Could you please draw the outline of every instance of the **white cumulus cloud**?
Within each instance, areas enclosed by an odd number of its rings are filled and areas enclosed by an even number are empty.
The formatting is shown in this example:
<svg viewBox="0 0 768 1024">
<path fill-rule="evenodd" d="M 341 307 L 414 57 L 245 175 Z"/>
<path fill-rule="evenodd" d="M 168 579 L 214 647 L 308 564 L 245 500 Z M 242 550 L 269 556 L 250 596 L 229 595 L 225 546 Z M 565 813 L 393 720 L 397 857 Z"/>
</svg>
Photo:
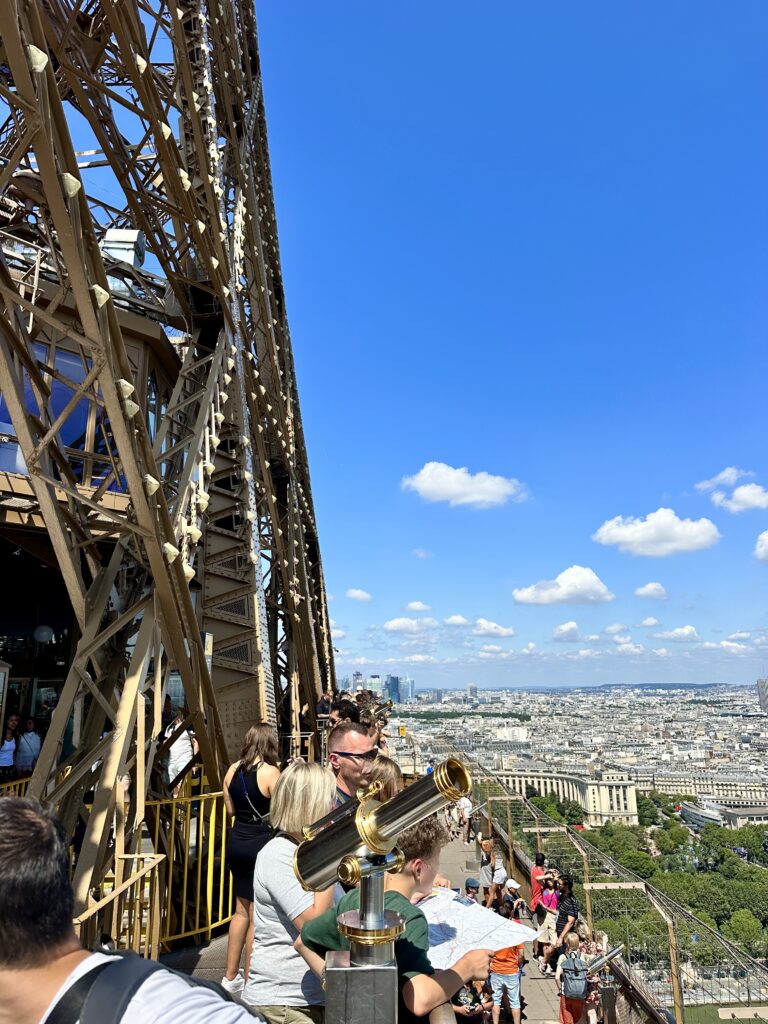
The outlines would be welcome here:
<svg viewBox="0 0 768 1024">
<path fill-rule="evenodd" d="M 370 602 L 372 599 L 372 595 L 368 592 L 359 588 L 349 588 L 346 592 L 346 596 L 347 598 L 361 602 Z"/>
<path fill-rule="evenodd" d="M 444 624 L 451 626 L 465 626 L 469 625 L 469 620 L 460 614 L 455 614 L 444 619 Z"/>
<path fill-rule="evenodd" d="M 411 553 L 415 557 L 421 559 L 426 559 L 430 557 L 432 553 L 428 550 L 423 548 L 414 548 Z"/>
<path fill-rule="evenodd" d="M 407 663 L 419 664 L 424 663 L 436 663 L 437 659 L 433 655 L 419 654 L 414 654 L 402 659 Z"/>
<path fill-rule="evenodd" d="M 527 488 L 519 480 L 490 474 L 483 471 L 473 474 L 465 467 L 456 468 L 441 462 L 427 462 L 416 475 L 404 477 L 401 482 L 402 489 L 414 491 L 427 502 L 446 502 L 451 506 L 467 506 L 477 508 L 488 508 L 505 504 L 510 499 L 516 502 L 523 502 L 530 496 Z"/>
<path fill-rule="evenodd" d="M 605 627 L 605 633 L 609 635 L 614 635 L 620 633 L 627 628 L 626 625 L 619 623 L 615 623 Z"/>
<path fill-rule="evenodd" d="M 552 639 L 559 642 L 573 642 L 581 640 L 577 623 L 572 620 L 554 627 L 552 634 Z"/>
<path fill-rule="evenodd" d="M 768 529 L 759 534 L 754 549 L 754 557 L 759 560 L 764 562 L 768 562 Z"/>
<path fill-rule="evenodd" d="M 727 639 L 730 641 L 736 641 L 738 642 L 750 639 L 751 635 L 750 631 L 742 631 L 737 631 L 729 635 Z"/>
<path fill-rule="evenodd" d="M 649 627 L 647 628 L 655 627 L 659 625 L 659 620 L 654 617 L 648 617 L 643 619 L 639 626 L 644 627 Z"/>
<path fill-rule="evenodd" d="M 491 644 L 481 646 L 481 651 L 489 653 L 498 653 L 502 652 L 503 648 L 499 645 Z"/>
<path fill-rule="evenodd" d="M 667 648 L 661 647 L 662 648 L 653 649 L 652 653 L 659 657 L 665 657 L 669 656 L 669 652 Z"/>
<path fill-rule="evenodd" d="M 530 642 L 522 649 L 522 653 L 528 655 L 532 654 L 536 652 L 537 648 L 536 643 Z"/>
<path fill-rule="evenodd" d="M 418 600 L 410 602 L 406 605 L 406 610 L 413 612 L 425 612 L 431 610 L 431 606 L 430 606 L 423 602 Z"/>
<path fill-rule="evenodd" d="M 644 648 L 641 644 L 632 643 L 630 638 L 624 638 L 625 642 L 621 643 L 616 649 L 618 653 L 625 654 L 638 654 L 643 653 Z"/>
<path fill-rule="evenodd" d="M 332 631 L 332 635 L 334 640 L 341 640 L 347 636 L 346 630 L 334 628 Z"/>
<path fill-rule="evenodd" d="M 638 587 L 634 591 L 635 596 L 651 599 L 662 600 L 666 600 L 668 595 L 663 585 L 658 582 L 650 582 L 646 584 Z"/>
<path fill-rule="evenodd" d="M 704 650 L 722 650 L 728 653 L 735 654 L 743 653 L 750 650 L 749 646 L 737 642 L 733 642 L 729 640 L 725 640 L 718 642 L 706 642 L 701 645 Z"/>
<path fill-rule="evenodd" d="M 480 636 L 511 637 L 515 635 L 515 630 L 511 627 L 504 627 L 490 620 L 483 618 L 476 618 L 472 634 Z"/>
<path fill-rule="evenodd" d="M 756 483 L 751 483 L 736 487 L 729 499 L 723 491 L 712 492 L 711 499 L 716 506 L 726 508 L 729 512 L 738 513 L 755 509 L 768 509 L 768 490 Z"/>
<path fill-rule="evenodd" d="M 429 617 L 420 618 L 399 617 L 389 620 L 383 624 L 383 628 L 389 632 L 399 632 L 412 634 L 416 633 L 420 633 L 437 626 L 437 620 Z"/>
<path fill-rule="evenodd" d="M 653 634 L 653 638 L 679 642 L 691 642 L 700 640 L 697 630 L 693 625 L 687 625 L 675 628 L 671 630 Z"/>
<path fill-rule="evenodd" d="M 618 516 L 604 522 L 592 536 L 593 540 L 607 546 L 617 546 L 622 552 L 640 556 L 663 557 L 677 553 L 701 550 L 713 546 L 721 537 L 716 525 L 706 518 L 697 520 L 680 518 L 672 509 L 663 507 L 643 518 Z"/>
<path fill-rule="evenodd" d="M 628 634 L 614 634 L 613 637 L 613 642 L 620 646 L 624 646 L 628 645 L 632 643 L 632 637 Z"/>
<path fill-rule="evenodd" d="M 601 603 L 613 600 L 615 596 L 590 568 L 574 565 L 559 574 L 554 580 L 543 580 L 524 588 L 513 589 L 513 598 L 517 603 L 542 605 L 553 604 Z"/>
<path fill-rule="evenodd" d="M 741 479 L 747 478 L 755 475 L 750 471 L 746 471 L 739 468 L 731 466 L 726 468 L 722 471 L 710 479 L 698 482 L 695 485 L 696 490 L 703 492 L 713 491 L 717 488 L 724 486 L 728 487 L 733 486 Z"/>
</svg>

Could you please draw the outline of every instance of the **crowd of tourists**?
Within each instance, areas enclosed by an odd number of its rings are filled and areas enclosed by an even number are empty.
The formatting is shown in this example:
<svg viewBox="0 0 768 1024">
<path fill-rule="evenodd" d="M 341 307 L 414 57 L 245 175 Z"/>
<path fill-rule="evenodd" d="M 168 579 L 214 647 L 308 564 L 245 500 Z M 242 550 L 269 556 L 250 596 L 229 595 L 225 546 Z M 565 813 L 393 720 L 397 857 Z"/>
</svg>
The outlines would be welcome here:
<svg viewBox="0 0 768 1024">
<path fill-rule="evenodd" d="M 503 917 L 529 924 L 539 933 L 533 944 L 534 967 L 543 977 L 554 981 L 560 1004 L 559 1024 L 597 1024 L 600 999 L 597 977 L 589 973 L 589 963 L 603 953 L 603 946 L 590 940 L 586 924 L 581 920 L 572 877 L 547 864 L 544 853 L 537 853 L 530 871 L 530 901 L 521 896 L 521 883 L 507 875 L 503 859 L 492 836 L 482 836 L 480 818 L 473 819 L 470 800 L 463 798 L 445 809 L 446 825 L 451 838 L 460 839 L 467 845 L 477 844 L 479 859 L 478 877 L 465 880 L 464 895 Z M 463 1013 L 480 1024 L 499 1024 L 503 1009 L 515 1024 L 526 1019 L 522 983 L 527 962 L 524 945 L 497 951 L 491 962 L 489 979 L 485 982 L 476 982 L 461 997 L 471 1009 Z"/>
<path fill-rule="evenodd" d="M 163 1021 L 187 1024 L 244 1024 L 255 1017 L 270 1024 L 322 1024 L 324 1017 L 323 969 L 326 952 L 349 948 L 337 925 L 337 915 L 359 907 L 359 889 L 334 886 L 319 892 L 305 891 L 294 872 L 294 854 L 306 827 L 353 798 L 361 788 L 379 781 L 378 799 L 388 800 L 404 785 L 399 766 L 386 754 L 387 719 L 369 693 L 334 697 L 324 694 L 315 712 L 326 723 L 326 766 L 299 758 L 281 762 L 275 733 L 266 723 L 253 726 L 245 736 L 240 756 L 228 769 L 223 782 L 224 800 L 233 821 L 226 852 L 236 903 L 228 934 L 226 969 L 217 990 L 140 959 L 82 950 L 72 927 L 69 841 L 54 815 L 35 801 L 12 797 L 0 800 L 0 1005 L 16 1024 L 152 1024 Z M 575 998 L 569 976 L 582 972 L 590 949 L 581 941 L 572 880 L 546 866 L 540 854 L 531 872 L 531 905 L 520 897 L 520 883 L 508 877 L 494 839 L 479 833 L 468 799 L 447 810 L 444 824 L 436 814 L 402 832 L 397 842 L 405 858 L 402 872 L 385 876 L 385 908 L 403 915 L 405 931 L 395 944 L 399 984 L 399 1022 L 411 1024 L 440 1007 L 451 1007 L 457 1021 L 499 1024 L 503 1015 L 516 1024 L 524 1020 L 521 981 L 526 961 L 523 945 L 500 950 L 477 949 L 463 955 L 447 970 L 435 970 L 430 962 L 428 921 L 416 903 L 436 885 L 451 886 L 451 880 L 440 874 L 440 850 L 454 837 L 479 846 L 479 877 L 466 880 L 465 895 L 506 918 L 533 920 L 542 933 L 535 949 L 539 971 L 554 978 L 561 995 L 561 1024 L 578 1024 L 583 1017 L 596 1024 L 594 989 Z M 17 754 L 16 735 L 5 734 Z"/>
</svg>

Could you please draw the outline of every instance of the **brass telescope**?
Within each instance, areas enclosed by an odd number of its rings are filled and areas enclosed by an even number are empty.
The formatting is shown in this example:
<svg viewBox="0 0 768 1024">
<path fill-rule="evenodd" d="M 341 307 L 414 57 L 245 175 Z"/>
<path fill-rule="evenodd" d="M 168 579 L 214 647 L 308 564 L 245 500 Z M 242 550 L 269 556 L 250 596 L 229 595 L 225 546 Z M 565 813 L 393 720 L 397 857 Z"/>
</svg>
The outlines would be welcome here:
<svg viewBox="0 0 768 1024">
<path fill-rule="evenodd" d="M 384 873 L 401 871 L 405 857 L 395 844 L 400 833 L 446 805 L 472 792 L 471 779 L 463 764 L 454 758 L 440 763 L 433 772 L 383 804 L 375 798 L 382 786 L 376 783 L 304 830 L 305 840 L 297 847 L 294 858 L 294 871 L 305 890 L 326 890 L 337 879 L 351 885 L 359 884 L 359 908 L 345 911 L 337 917 L 337 928 L 349 943 L 349 949 L 328 952 L 325 959 L 326 1024 L 389 1024 L 397 1018 L 398 986 L 394 944 L 404 931 L 405 917 L 384 907 Z"/>
<path fill-rule="evenodd" d="M 336 881 L 341 861 L 349 857 L 386 856 L 394 850 L 399 833 L 442 808 L 446 804 L 471 793 L 472 781 L 464 765 L 453 757 L 437 765 L 431 774 L 421 779 L 385 803 L 381 804 L 370 790 L 359 795 L 354 812 L 344 813 L 346 806 L 323 828 L 316 827 L 335 815 L 330 815 L 309 827 L 304 834 L 311 835 L 297 847 L 293 862 L 296 876 L 306 890 L 324 890 Z"/>
</svg>

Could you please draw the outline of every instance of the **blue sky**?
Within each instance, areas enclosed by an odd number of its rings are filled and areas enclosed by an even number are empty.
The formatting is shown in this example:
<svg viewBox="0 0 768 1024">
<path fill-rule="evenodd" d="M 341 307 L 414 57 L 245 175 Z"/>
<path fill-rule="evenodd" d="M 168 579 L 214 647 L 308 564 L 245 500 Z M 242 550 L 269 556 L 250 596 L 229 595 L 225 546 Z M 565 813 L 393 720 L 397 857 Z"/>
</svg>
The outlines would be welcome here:
<svg viewBox="0 0 768 1024">
<path fill-rule="evenodd" d="M 762 1 L 619 4 L 397 2 L 381 5 L 261 0 L 257 9 L 283 268 L 331 613 L 337 625 L 338 671 L 410 672 L 420 685 L 749 680 L 768 669 L 768 562 L 754 556 L 758 536 L 768 529 L 765 390 L 766 281 L 768 237 L 768 9 Z M 752 473 L 695 489 L 730 466 Z M 667 599 L 634 596 L 647 583 L 661 583 Z M 564 574 L 560 587 L 531 587 Z M 357 588 L 371 600 L 345 596 Z"/>
</svg>

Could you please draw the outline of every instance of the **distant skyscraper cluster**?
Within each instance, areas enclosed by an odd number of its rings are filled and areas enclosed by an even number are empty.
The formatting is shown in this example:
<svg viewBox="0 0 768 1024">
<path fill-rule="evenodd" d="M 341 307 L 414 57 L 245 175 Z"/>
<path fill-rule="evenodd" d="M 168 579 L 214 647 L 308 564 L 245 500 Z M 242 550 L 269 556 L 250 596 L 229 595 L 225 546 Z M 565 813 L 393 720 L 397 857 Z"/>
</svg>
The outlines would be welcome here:
<svg viewBox="0 0 768 1024">
<path fill-rule="evenodd" d="M 768 678 L 759 678 L 757 681 L 757 685 L 760 707 L 764 713 L 768 714 Z"/>
<path fill-rule="evenodd" d="M 346 677 L 339 682 L 339 689 L 354 692 L 359 688 L 369 690 L 382 699 L 390 699 L 396 704 L 405 703 L 416 699 L 415 681 L 407 676 L 398 676 L 389 674 L 384 678 L 378 674 L 372 674 L 365 678 L 361 672 L 357 671 L 352 674 L 352 678 Z M 442 700 L 442 691 L 434 691 L 440 694 Z"/>
</svg>

